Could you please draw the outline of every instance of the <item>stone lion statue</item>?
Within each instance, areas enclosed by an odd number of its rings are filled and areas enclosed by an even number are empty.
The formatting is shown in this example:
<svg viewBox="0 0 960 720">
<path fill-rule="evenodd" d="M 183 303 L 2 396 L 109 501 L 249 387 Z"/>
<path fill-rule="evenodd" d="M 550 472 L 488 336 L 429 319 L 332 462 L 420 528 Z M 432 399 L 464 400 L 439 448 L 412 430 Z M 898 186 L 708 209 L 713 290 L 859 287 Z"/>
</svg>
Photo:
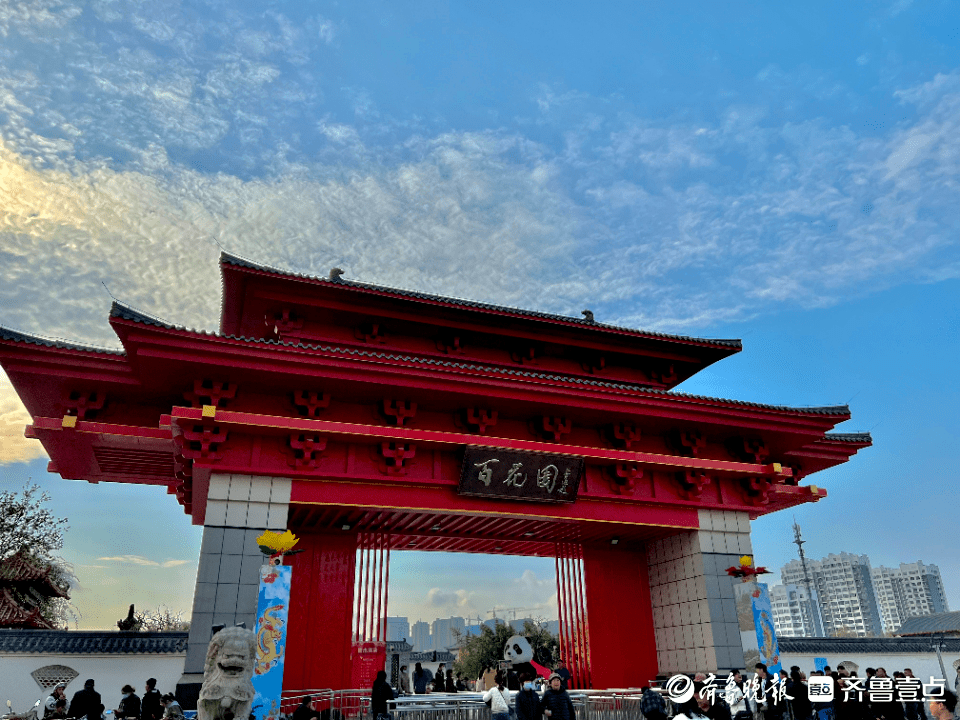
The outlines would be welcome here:
<svg viewBox="0 0 960 720">
<path fill-rule="evenodd" d="M 255 691 L 251 680 L 256 659 L 256 636 L 252 631 L 238 627 L 228 627 L 217 632 L 211 640 L 207 651 L 203 683 L 200 692 L 198 706 L 198 720 L 223 720 L 226 710 L 232 711 L 236 720 L 245 720 L 251 712 Z"/>
</svg>

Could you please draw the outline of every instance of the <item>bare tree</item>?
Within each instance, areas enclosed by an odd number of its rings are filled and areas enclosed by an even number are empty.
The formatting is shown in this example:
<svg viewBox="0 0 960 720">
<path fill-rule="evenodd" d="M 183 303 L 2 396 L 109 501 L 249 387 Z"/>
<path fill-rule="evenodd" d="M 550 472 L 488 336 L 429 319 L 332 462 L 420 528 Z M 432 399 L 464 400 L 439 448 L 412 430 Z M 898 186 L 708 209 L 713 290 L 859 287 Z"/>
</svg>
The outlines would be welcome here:
<svg viewBox="0 0 960 720">
<path fill-rule="evenodd" d="M 41 490 L 39 486 L 28 482 L 20 492 L 5 491 L 0 494 L 0 559 L 8 557 L 20 551 L 29 552 L 33 557 L 51 561 L 53 552 L 63 547 L 63 535 L 67 527 L 67 518 L 58 518 L 44 505 L 51 497 Z"/>
<path fill-rule="evenodd" d="M 171 611 L 167 606 L 159 606 L 155 611 L 136 612 L 134 616 L 138 624 L 137 631 L 146 632 L 165 632 L 188 631 L 191 622 L 183 619 L 183 611 Z"/>
</svg>

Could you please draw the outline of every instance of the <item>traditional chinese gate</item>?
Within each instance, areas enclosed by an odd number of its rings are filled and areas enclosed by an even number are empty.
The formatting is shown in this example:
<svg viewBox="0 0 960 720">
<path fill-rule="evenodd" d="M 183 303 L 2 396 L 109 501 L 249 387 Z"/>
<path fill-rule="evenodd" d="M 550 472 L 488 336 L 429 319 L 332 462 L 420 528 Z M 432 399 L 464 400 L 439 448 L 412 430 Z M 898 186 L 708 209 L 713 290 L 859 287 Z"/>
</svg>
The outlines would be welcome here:
<svg viewBox="0 0 960 720">
<path fill-rule="evenodd" d="M 328 278 L 300 277 L 224 254 L 221 326 L 217 335 L 180 328 L 116 302 L 109 319 L 125 350 L 114 353 L 0 329 L 0 361 L 34 419 L 26 434 L 39 439 L 51 458 L 50 469 L 66 478 L 163 485 L 204 529 L 187 660 L 179 691 L 186 701 L 199 685 L 211 625 L 253 621 L 260 559 L 254 538 L 265 528 L 298 532 L 305 552 L 295 556 L 284 688 L 348 687 L 354 642 L 382 642 L 389 550 L 408 549 L 556 557 L 564 653 L 583 686 L 633 687 L 659 673 L 737 668 L 743 664 L 732 586 L 723 569 L 750 550 L 749 519 L 825 496 L 825 491 L 802 483 L 804 476 L 842 462 L 871 442 L 867 434 L 828 434 L 835 424 L 850 418 L 847 407 L 789 408 L 686 395 L 671 390 L 699 370 L 740 350 L 740 342 L 665 335 L 572 318 L 506 308 L 347 281 L 336 271 Z"/>
</svg>

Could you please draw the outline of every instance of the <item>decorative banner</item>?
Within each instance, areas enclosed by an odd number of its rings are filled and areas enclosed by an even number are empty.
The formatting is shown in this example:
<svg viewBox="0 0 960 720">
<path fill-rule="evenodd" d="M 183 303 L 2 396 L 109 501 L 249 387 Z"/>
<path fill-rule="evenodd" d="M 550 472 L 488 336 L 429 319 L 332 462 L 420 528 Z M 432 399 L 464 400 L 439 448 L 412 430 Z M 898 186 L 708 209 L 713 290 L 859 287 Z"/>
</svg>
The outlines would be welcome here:
<svg viewBox="0 0 960 720">
<path fill-rule="evenodd" d="M 827 658 L 819 657 L 815 657 L 814 660 L 815 666 L 815 670 L 823 672 L 824 668 L 828 666 L 828 662 Z"/>
<path fill-rule="evenodd" d="M 365 689 L 372 687 L 378 672 L 386 669 L 386 641 L 366 641 L 364 642 L 355 642 L 352 647 L 351 672 L 352 688 Z"/>
<path fill-rule="evenodd" d="M 256 629 L 258 646 L 255 669 L 252 681 L 256 694 L 253 704 L 253 714 L 257 720 L 279 720 L 284 668 L 284 660 L 292 568 L 272 563 L 262 565 L 259 588 Z"/>
<path fill-rule="evenodd" d="M 751 602 L 754 625 L 760 656 L 760 661 L 766 665 L 770 674 L 778 673 L 783 676 L 778 643 L 774 626 L 772 609 L 767 585 L 763 583 L 756 583 L 751 594 Z"/>
<path fill-rule="evenodd" d="M 584 463 L 583 458 L 559 455 L 554 455 L 472 446 L 467 446 L 465 453 L 458 490 L 459 494 L 519 500 L 562 503 L 575 502 L 583 470 Z"/>
</svg>

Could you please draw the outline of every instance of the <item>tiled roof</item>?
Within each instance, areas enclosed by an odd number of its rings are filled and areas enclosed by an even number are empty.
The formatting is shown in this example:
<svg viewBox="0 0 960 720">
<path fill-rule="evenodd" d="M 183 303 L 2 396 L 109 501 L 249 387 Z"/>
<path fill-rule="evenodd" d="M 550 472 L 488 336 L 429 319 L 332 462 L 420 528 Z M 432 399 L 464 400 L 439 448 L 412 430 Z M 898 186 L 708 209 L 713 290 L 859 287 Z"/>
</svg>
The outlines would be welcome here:
<svg viewBox="0 0 960 720">
<path fill-rule="evenodd" d="M 22 553 L 22 551 L 0 561 L 0 580 L 10 584 L 26 584 L 38 589 L 46 596 L 68 597 L 66 590 L 58 585 L 51 577 L 49 567 L 42 567 L 36 564 Z"/>
<path fill-rule="evenodd" d="M 931 639 L 925 637 L 895 638 L 791 638 L 785 637 L 778 639 L 781 656 L 788 656 L 792 653 L 814 653 L 826 655 L 861 654 L 885 654 L 894 653 L 911 654 L 933 652 Z M 942 651 L 952 654 L 960 653 L 960 638 L 944 638 Z"/>
<path fill-rule="evenodd" d="M 115 301 L 111 310 L 111 316 L 166 329 L 248 343 L 318 351 L 355 357 L 420 364 L 433 367 L 468 370 L 510 377 L 546 380 L 672 398 L 723 403 L 727 405 L 804 414 L 825 415 L 849 415 L 848 405 L 812 407 L 792 407 L 726 399 L 662 390 L 639 385 L 594 380 L 577 376 L 565 376 L 528 370 L 486 365 L 465 361 L 453 361 L 380 351 L 371 351 L 327 345 L 288 342 L 269 339 L 253 338 L 195 330 L 173 325 L 165 321 Z"/>
<path fill-rule="evenodd" d="M 451 653 L 447 651 L 425 651 L 421 652 L 412 652 L 409 657 L 409 662 L 413 663 L 418 662 L 432 662 L 449 663 L 455 661 L 456 657 Z"/>
<path fill-rule="evenodd" d="M 0 653 L 94 654 L 168 654 L 185 653 L 188 632 L 145 633 L 125 633 L 114 631 L 18 630 L 14 629 L 0 629 Z"/>
<path fill-rule="evenodd" d="M 741 349 L 743 344 L 737 339 L 709 339 L 639 330 L 602 323 L 586 319 L 491 304 L 458 298 L 430 294 L 421 292 L 347 280 L 341 277 L 327 278 L 297 273 L 257 263 L 222 251 L 220 263 L 301 279 L 403 297 L 415 300 L 423 300 L 472 309 L 482 310 L 511 315 L 574 324 L 597 329 L 629 333 L 634 335 L 679 342 L 730 348 Z"/>
<path fill-rule="evenodd" d="M 0 340 L 18 342 L 52 348 L 74 350 L 99 354 L 124 355 L 124 351 L 68 342 L 56 339 L 51 339 L 25 333 L 15 330 L 0 326 Z"/>
<path fill-rule="evenodd" d="M 856 443 L 872 443 L 872 438 L 869 432 L 863 433 L 825 433 L 824 440 L 837 442 Z"/>
<path fill-rule="evenodd" d="M 50 629 L 54 626 L 42 616 L 38 609 L 34 608 L 28 610 L 21 606 L 12 596 L 7 588 L 3 588 L 0 592 L 0 628 L 30 628 L 29 632 L 36 632 L 38 628 Z M 0 630 L 1 633 L 7 630 Z"/>
<path fill-rule="evenodd" d="M 960 611 L 954 611 L 921 616 L 909 617 L 896 632 L 898 636 L 921 635 L 929 635 L 942 632 L 960 632 Z"/>
</svg>

